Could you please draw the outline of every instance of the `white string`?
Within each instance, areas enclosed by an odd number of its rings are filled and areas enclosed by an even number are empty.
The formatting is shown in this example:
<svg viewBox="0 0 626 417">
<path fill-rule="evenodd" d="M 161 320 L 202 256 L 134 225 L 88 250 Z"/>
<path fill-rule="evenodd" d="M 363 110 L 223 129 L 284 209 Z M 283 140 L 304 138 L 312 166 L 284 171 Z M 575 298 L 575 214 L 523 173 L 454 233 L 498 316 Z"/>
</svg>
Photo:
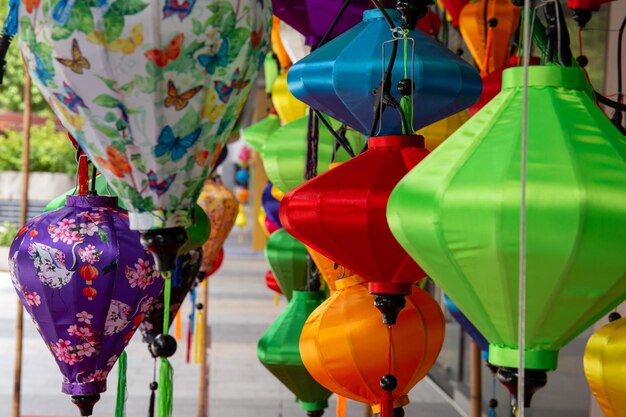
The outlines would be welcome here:
<svg viewBox="0 0 626 417">
<path fill-rule="evenodd" d="M 525 410 L 524 392 L 525 384 L 525 348 L 526 280 L 526 202 L 527 168 L 528 126 L 528 77 L 531 48 L 530 17 L 531 5 L 531 0 L 524 0 L 524 23 L 523 60 L 523 94 L 522 117 L 521 172 L 520 236 L 519 277 L 518 322 L 518 341 L 519 357 L 517 394 L 518 400 L 518 417 L 525 417 Z"/>
</svg>

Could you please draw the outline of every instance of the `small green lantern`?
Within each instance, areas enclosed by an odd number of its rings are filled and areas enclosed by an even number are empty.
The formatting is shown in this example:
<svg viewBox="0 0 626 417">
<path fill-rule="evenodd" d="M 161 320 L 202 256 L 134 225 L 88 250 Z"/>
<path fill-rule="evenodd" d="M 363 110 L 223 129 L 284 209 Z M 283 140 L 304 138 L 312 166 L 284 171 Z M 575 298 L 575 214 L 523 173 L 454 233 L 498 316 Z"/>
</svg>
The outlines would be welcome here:
<svg viewBox="0 0 626 417">
<path fill-rule="evenodd" d="M 545 371 L 556 369 L 560 349 L 626 298 L 626 141 L 591 99 L 584 73 L 580 68 L 532 66 L 529 70 L 529 90 L 526 223 L 527 239 L 525 368 L 530 371 L 527 386 L 545 384 Z M 442 288 L 490 342 L 489 362 L 514 372 L 518 366 L 518 278 L 520 234 L 523 68 L 512 68 L 504 71 L 502 92 L 405 177 L 393 191 L 386 209 L 391 230 L 402 246 Z"/>
<path fill-rule="evenodd" d="M 322 292 L 293 291 L 293 297 L 286 308 L 278 317 L 261 338 L 258 344 L 257 355 L 262 364 L 296 396 L 300 403 L 302 408 L 309 417 L 320 417 L 328 406 L 327 401 L 332 393 L 320 385 L 307 371 L 301 358 L 299 345 L 301 332 L 308 317 L 324 300 L 326 295 Z"/>
<path fill-rule="evenodd" d="M 186 229 L 188 235 L 188 239 L 185 245 L 179 250 L 179 254 L 183 254 L 195 249 L 199 248 L 206 242 L 210 235 L 210 223 L 208 217 L 202 208 L 196 203 L 193 214 L 194 223 Z M 47 204 L 43 211 L 46 212 L 54 210 L 64 206 L 66 202 L 66 196 L 76 194 L 76 189 L 74 188 L 57 197 Z M 96 177 L 96 192 L 100 195 L 109 195 L 116 196 L 115 192 L 113 188 L 109 187 L 104 176 L 100 175 Z M 122 200 L 118 200 L 118 203 L 121 208 L 126 209 Z"/>
<path fill-rule="evenodd" d="M 280 118 L 274 113 L 270 113 L 267 117 L 243 130 L 243 139 L 258 152 L 260 152 L 270 136 L 275 131 L 280 127 Z"/>
<path fill-rule="evenodd" d="M 291 300 L 293 291 L 304 289 L 307 282 L 307 251 L 305 245 L 293 237 L 285 230 L 281 228 L 270 235 L 266 247 L 265 252 L 266 258 L 274 275 L 281 289 L 287 300 Z"/>
</svg>

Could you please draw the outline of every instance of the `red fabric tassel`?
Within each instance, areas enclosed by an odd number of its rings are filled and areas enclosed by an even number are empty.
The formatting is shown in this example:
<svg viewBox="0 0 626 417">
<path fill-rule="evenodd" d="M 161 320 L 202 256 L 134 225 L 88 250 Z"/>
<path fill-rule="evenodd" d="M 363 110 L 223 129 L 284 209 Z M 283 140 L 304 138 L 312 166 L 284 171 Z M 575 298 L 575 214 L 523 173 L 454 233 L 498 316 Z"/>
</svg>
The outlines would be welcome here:
<svg viewBox="0 0 626 417">
<path fill-rule="evenodd" d="M 392 393 L 388 391 L 384 391 L 381 397 L 380 404 L 381 408 L 380 409 L 380 417 L 393 417 L 394 406 L 394 402 Z"/>
<path fill-rule="evenodd" d="M 89 192 L 89 175 L 88 160 L 87 156 L 82 153 L 82 151 L 79 151 L 80 154 L 78 164 L 78 178 L 77 180 L 78 186 L 77 195 L 87 195 Z"/>
<path fill-rule="evenodd" d="M 192 340 L 192 321 L 190 320 L 189 319 L 188 324 L 187 340 L 186 351 L 186 363 L 189 364 L 190 362 L 190 356 Z"/>
</svg>

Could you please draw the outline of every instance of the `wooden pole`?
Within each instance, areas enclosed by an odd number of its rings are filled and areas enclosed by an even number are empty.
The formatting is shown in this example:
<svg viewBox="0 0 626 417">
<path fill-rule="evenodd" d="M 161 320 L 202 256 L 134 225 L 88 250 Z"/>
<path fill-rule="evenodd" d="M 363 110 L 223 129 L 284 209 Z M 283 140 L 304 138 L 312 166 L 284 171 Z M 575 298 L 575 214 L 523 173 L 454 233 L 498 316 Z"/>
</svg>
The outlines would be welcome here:
<svg viewBox="0 0 626 417">
<path fill-rule="evenodd" d="M 32 113 L 31 78 L 25 70 L 24 87 L 23 139 L 22 162 L 22 184 L 20 216 L 19 221 L 21 227 L 25 225 L 27 219 L 30 161 L 30 135 L 32 119 Z M 17 301 L 17 308 L 15 338 L 16 342 L 15 351 L 14 378 L 12 417 L 20 417 L 21 413 L 21 384 L 23 353 L 23 307 L 18 296 Z"/>
<path fill-rule="evenodd" d="M 364 417 L 373 417 L 373 414 L 371 406 L 369 404 L 365 404 L 364 413 Z"/>
<path fill-rule="evenodd" d="M 208 326 L 208 317 L 209 309 L 208 302 L 209 286 L 207 277 L 202 285 L 203 289 L 202 300 L 203 308 L 205 311 L 203 324 L 205 332 L 205 336 L 203 340 L 202 352 L 200 368 L 199 400 L 198 403 L 198 417 L 208 417 L 209 405 L 209 372 L 210 372 L 208 356 L 211 343 L 210 337 L 211 339 L 210 329 Z"/>
<path fill-rule="evenodd" d="M 480 348 L 477 343 L 472 340 L 470 344 L 470 379 L 471 377 L 470 388 L 471 417 L 481 417 L 482 413 L 482 363 L 481 356 L 482 354 Z"/>
</svg>

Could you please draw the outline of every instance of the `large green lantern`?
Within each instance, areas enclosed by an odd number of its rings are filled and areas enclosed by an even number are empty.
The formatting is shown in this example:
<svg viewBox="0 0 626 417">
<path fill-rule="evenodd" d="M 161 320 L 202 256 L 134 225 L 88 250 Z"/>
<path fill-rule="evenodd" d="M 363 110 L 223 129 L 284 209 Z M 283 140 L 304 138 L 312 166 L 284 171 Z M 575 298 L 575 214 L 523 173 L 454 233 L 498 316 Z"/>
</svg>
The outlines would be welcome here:
<svg viewBox="0 0 626 417">
<path fill-rule="evenodd" d="M 193 213 L 193 224 L 186 228 L 188 239 L 184 246 L 179 251 L 180 255 L 201 247 L 206 242 L 210 235 L 211 229 L 208 217 L 202 208 L 196 203 Z M 76 193 L 76 189 L 72 189 L 50 201 L 45 208 L 44 212 L 54 210 L 64 206 L 66 201 L 66 196 L 71 195 Z M 100 195 L 116 195 L 115 191 L 109 187 L 104 176 L 101 175 L 96 178 L 96 192 Z M 123 200 L 119 199 L 118 203 L 121 208 L 126 209 Z"/>
<path fill-rule="evenodd" d="M 274 275 L 281 289 L 287 300 L 291 300 L 293 291 L 303 289 L 307 281 L 307 251 L 305 245 L 293 237 L 282 228 L 271 234 L 268 240 L 265 251 L 266 258 Z"/>
<path fill-rule="evenodd" d="M 257 351 L 259 359 L 268 370 L 278 379 L 297 397 L 303 409 L 309 417 L 320 416 L 328 405 L 327 401 L 332 393 L 320 385 L 307 371 L 301 358 L 299 345 L 301 332 L 308 317 L 324 300 L 325 296 L 323 292 L 294 291 L 292 299 L 286 308 L 260 339 Z"/>
<path fill-rule="evenodd" d="M 546 67 L 536 66 L 529 69 L 529 97 L 527 177 L 527 282 L 525 366 L 527 370 L 554 370 L 557 366 L 558 350 L 626 298 L 626 142 L 588 95 L 589 87 L 580 68 Z M 513 68 L 504 71 L 502 92 L 405 177 L 396 187 L 389 200 L 387 215 L 390 227 L 398 241 L 451 298 L 490 342 L 489 362 L 504 368 L 518 368 L 518 281 L 521 191 L 521 164 L 523 68 Z"/>
<path fill-rule="evenodd" d="M 285 193 L 304 183 L 307 158 L 307 148 L 309 117 L 305 116 L 286 124 L 279 128 L 270 135 L 263 148 L 261 154 L 268 178 L 279 189 Z M 335 138 L 320 121 L 319 128 L 319 135 L 317 173 L 320 174 L 327 171 L 330 163 L 333 159 L 333 152 L 335 148 Z M 354 130 L 347 130 L 346 138 L 357 154 L 365 144 L 365 138 Z M 334 160 L 340 162 L 348 160 L 350 156 L 340 147 L 336 152 Z M 335 130 L 340 129 L 341 124 L 330 118 L 326 118 Z"/>
<path fill-rule="evenodd" d="M 260 152 L 270 136 L 270 135 L 280 127 L 280 118 L 274 113 L 270 113 L 267 117 L 243 130 L 243 139 L 257 151 Z"/>
</svg>

